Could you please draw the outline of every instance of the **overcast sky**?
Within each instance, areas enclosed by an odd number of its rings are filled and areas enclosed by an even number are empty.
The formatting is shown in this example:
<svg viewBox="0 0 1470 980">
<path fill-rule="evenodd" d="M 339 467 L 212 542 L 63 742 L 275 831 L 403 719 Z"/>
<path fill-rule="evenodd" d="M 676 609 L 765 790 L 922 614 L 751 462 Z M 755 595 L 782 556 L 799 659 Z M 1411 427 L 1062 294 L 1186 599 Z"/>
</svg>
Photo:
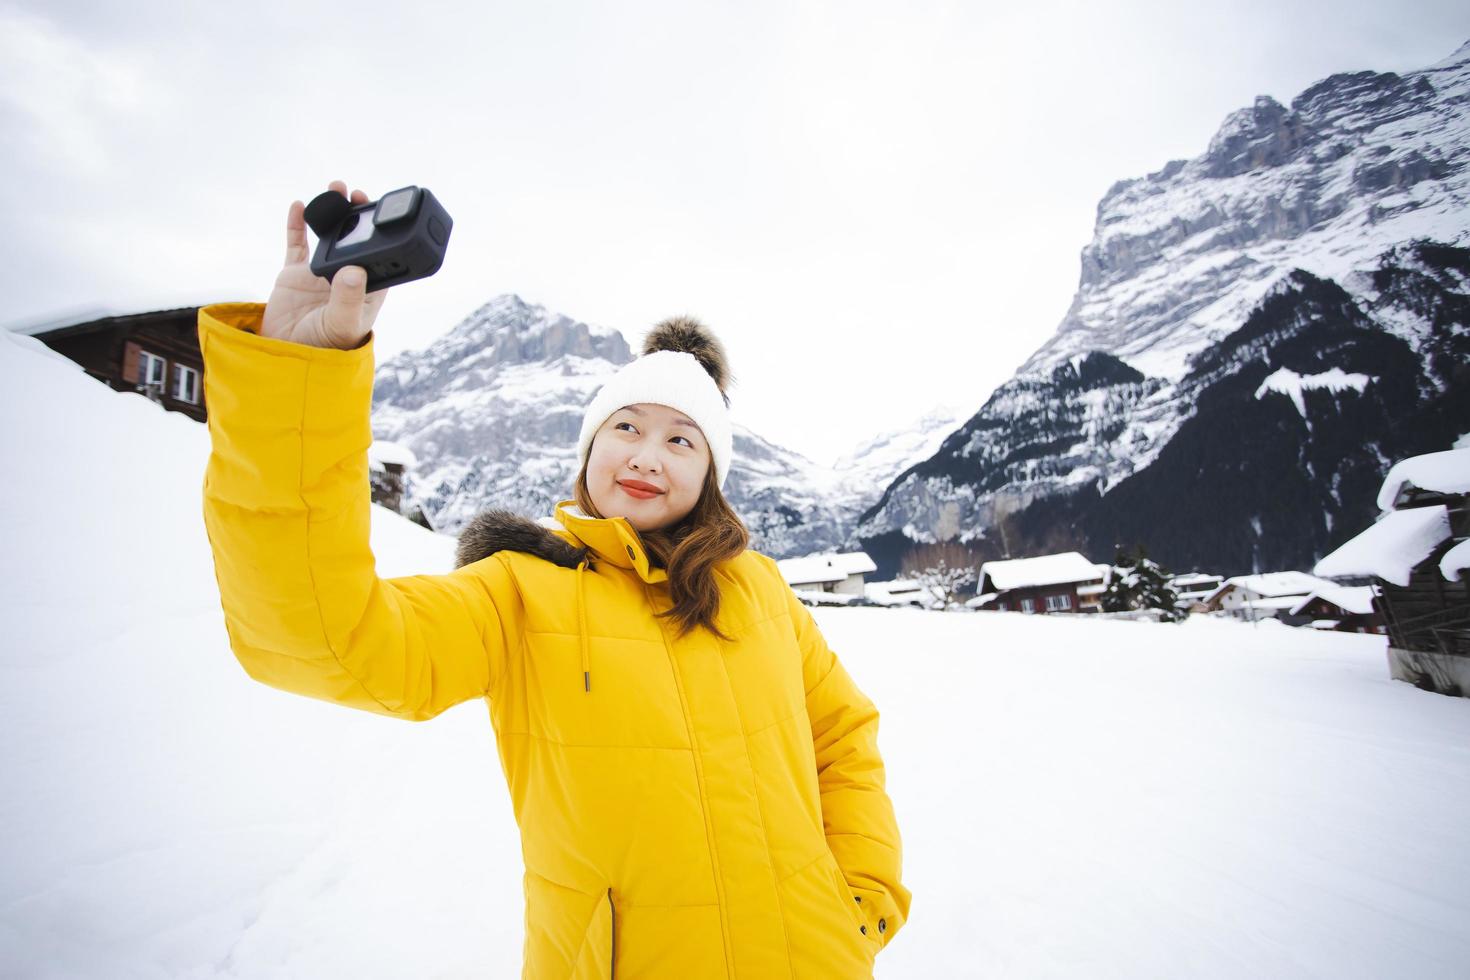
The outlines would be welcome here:
<svg viewBox="0 0 1470 980">
<path fill-rule="evenodd" d="M 677 312 L 701 316 L 727 343 L 738 383 L 732 394 L 735 420 L 822 463 L 945 402 L 973 410 L 1054 330 L 1070 303 L 1099 198 L 1112 183 L 1200 153 L 1225 115 L 1264 93 L 1286 102 L 1310 83 L 1340 70 L 1414 70 L 1444 58 L 1470 36 L 1470 7 L 1461 2 L 1250 2 L 980 3 L 438 3 L 50 3 L 0 4 L 0 200 L 5 218 L 0 275 L 0 323 L 92 305 L 129 310 L 221 300 L 264 300 L 280 263 L 285 208 L 339 177 L 374 194 L 411 183 L 430 187 L 456 219 L 447 261 L 438 276 L 393 290 L 377 326 L 378 357 L 428 343 L 490 297 L 507 291 L 578 319 L 619 328 L 634 347 L 652 322 Z"/>
</svg>

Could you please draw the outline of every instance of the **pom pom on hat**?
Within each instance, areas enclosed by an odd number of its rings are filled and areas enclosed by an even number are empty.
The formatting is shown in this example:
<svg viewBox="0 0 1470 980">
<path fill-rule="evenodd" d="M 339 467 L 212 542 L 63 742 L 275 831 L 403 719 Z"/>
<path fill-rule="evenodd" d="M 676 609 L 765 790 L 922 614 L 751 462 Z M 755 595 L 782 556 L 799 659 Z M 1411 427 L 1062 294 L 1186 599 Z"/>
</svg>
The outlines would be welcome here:
<svg viewBox="0 0 1470 980">
<path fill-rule="evenodd" d="M 692 355 L 712 378 L 726 406 L 729 405 L 728 388 L 732 380 L 726 353 L 722 344 L 707 327 L 693 317 L 679 316 L 664 320 L 651 329 L 644 339 L 641 352 L 646 355 L 662 350 L 678 351 Z"/>
<path fill-rule="evenodd" d="M 726 390 L 733 381 L 724 347 L 707 326 L 692 317 L 678 316 L 660 322 L 644 337 L 641 356 L 621 367 L 600 389 L 585 412 L 578 443 L 578 463 L 586 463 L 594 435 L 611 414 L 623 406 L 645 402 L 664 405 L 682 412 L 698 425 L 708 442 L 719 485 L 722 489 L 731 462 L 733 434 L 728 415 L 729 398 Z"/>
</svg>

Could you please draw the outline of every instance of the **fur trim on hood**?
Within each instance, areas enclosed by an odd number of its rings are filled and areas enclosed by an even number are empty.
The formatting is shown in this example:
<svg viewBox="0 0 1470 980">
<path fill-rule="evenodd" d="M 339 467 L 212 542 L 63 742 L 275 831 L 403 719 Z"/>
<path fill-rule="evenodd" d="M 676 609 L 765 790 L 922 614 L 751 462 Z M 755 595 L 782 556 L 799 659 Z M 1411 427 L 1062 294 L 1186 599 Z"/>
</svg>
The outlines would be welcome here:
<svg viewBox="0 0 1470 980">
<path fill-rule="evenodd" d="M 475 562 L 503 550 L 525 552 L 542 558 L 556 565 L 575 569 L 582 560 L 590 557 L 588 548 L 574 545 L 553 530 L 529 518 L 506 510 L 492 509 L 480 513 L 468 523 L 459 535 L 456 556 L 456 568 Z"/>
</svg>

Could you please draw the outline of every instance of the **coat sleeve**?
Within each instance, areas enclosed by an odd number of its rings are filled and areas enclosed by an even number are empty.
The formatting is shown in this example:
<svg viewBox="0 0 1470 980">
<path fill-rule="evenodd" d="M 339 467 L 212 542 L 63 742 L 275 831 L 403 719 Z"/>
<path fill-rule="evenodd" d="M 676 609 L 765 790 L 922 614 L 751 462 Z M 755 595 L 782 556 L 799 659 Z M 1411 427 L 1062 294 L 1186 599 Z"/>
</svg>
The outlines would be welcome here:
<svg viewBox="0 0 1470 980">
<path fill-rule="evenodd" d="M 859 904 L 869 938 L 885 946 L 903 926 L 909 913 L 911 895 L 901 882 L 902 846 L 894 808 L 885 788 L 885 771 L 878 745 L 879 712 L 874 704 L 858 687 L 828 645 L 810 613 L 783 579 L 791 616 L 802 653 L 806 703 L 814 743 L 825 835 L 831 850 Z"/>
<path fill-rule="evenodd" d="M 374 362 L 372 334 L 355 350 L 324 349 L 260 336 L 261 304 L 223 304 L 202 308 L 198 323 L 211 449 L 203 482 L 203 512 L 231 649 L 250 677 L 280 689 L 409 720 L 425 720 L 471 697 L 495 696 L 510 645 L 519 642 L 523 605 L 509 566 L 496 554 L 447 574 L 379 579 L 369 541 L 371 504 L 367 452 L 372 441 L 370 415 Z"/>
</svg>

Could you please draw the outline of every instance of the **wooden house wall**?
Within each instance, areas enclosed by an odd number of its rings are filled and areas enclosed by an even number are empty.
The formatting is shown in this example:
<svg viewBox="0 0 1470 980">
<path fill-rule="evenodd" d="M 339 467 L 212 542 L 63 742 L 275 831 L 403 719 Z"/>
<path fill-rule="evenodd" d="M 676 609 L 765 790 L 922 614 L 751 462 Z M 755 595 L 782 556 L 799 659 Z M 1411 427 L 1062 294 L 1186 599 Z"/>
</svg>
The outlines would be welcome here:
<svg viewBox="0 0 1470 980">
<path fill-rule="evenodd" d="M 1389 632 L 1391 645 L 1404 650 L 1470 655 L 1470 583 L 1463 577 L 1457 582 L 1446 581 L 1439 569 L 1439 561 L 1454 545 L 1470 536 L 1470 496 L 1459 494 L 1433 494 L 1416 490 L 1400 496 L 1417 504 L 1443 504 L 1447 507 L 1452 536 L 1443 542 L 1412 571 L 1408 585 L 1403 587 L 1379 580 L 1380 597 L 1374 607 L 1381 611 Z"/>
<path fill-rule="evenodd" d="M 1447 541 L 1413 571 L 1408 585 L 1404 587 L 1385 582 L 1380 583 L 1382 593 L 1378 603 L 1388 627 L 1392 645 L 1402 649 L 1432 652 L 1441 649 L 1434 630 L 1470 630 L 1470 585 L 1463 581 L 1447 582 L 1437 568 L 1439 559 L 1452 543 Z"/>
<path fill-rule="evenodd" d="M 1063 583 L 1051 585 L 1027 587 L 1003 591 L 995 603 L 996 608 L 1020 612 L 1023 608 L 1023 600 L 1029 598 L 1033 600 L 1034 606 L 1033 611 L 1037 613 L 1076 613 L 1081 608 L 1076 588 L 1083 583 Z M 1059 610 L 1048 610 L 1046 606 L 1046 597 L 1066 595 L 1070 601 L 1070 608 Z"/>
<path fill-rule="evenodd" d="M 137 392 L 139 349 L 146 350 L 166 360 L 162 400 L 164 407 L 181 412 L 199 421 L 205 421 L 207 414 L 203 389 L 203 364 L 197 337 L 197 309 L 189 309 L 111 318 L 38 336 L 47 346 L 80 364 L 90 375 L 120 391 Z M 174 398 L 174 368 L 177 363 L 192 368 L 198 375 L 196 404 Z"/>
<path fill-rule="evenodd" d="M 1350 612 L 1335 604 L 1319 596 L 1312 599 L 1302 610 L 1298 618 L 1309 621 L 1329 619 L 1338 621 L 1337 630 L 1347 632 L 1383 633 L 1384 629 L 1381 617 L 1376 613 L 1361 614 Z"/>
</svg>

